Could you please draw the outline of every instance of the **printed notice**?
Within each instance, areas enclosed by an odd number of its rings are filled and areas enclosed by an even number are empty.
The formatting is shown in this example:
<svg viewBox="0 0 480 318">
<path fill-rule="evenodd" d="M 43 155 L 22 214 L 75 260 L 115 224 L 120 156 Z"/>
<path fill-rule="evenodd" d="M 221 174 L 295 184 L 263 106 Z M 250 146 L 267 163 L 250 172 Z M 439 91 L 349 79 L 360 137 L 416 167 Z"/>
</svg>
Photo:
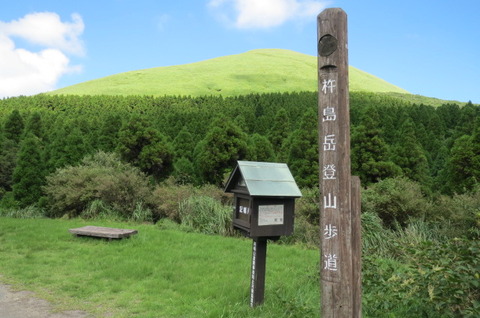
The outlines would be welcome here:
<svg viewBox="0 0 480 318">
<path fill-rule="evenodd" d="M 259 205 L 258 210 L 258 226 L 275 225 L 284 225 L 284 205 Z"/>
</svg>

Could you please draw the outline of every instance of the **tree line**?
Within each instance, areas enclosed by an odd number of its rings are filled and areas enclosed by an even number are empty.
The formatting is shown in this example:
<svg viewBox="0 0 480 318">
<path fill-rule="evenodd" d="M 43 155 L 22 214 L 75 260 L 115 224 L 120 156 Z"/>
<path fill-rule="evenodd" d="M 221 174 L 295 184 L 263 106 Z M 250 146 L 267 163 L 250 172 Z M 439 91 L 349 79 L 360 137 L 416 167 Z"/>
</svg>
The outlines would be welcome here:
<svg viewBox="0 0 480 318">
<path fill-rule="evenodd" d="M 121 160 L 138 168 L 155 184 L 172 177 L 179 184 L 209 184 L 222 185 L 226 176 L 235 165 L 236 160 L 270 161 L 287 162 L 300 188 L 318 186 L 317 98 L 314 92 L 255 94 L 227 98 L 212 96 L 199 97 L 177 96 L 154 97 L 148 96 L 58 96 L 42 95 L 0 99 L 0 200 L 23 207 L 41 203 L 47 177 L 60 169 L 79 164 L 82 159 L 99 151 L 118 154 Z M 474 190 L 480 175 L 480 136 L 479 107 L 469 102 L 464 105 L 445 104 L 438 107 L 414 104 L 386 94 L 351 92 L 350 97 L 352 165 L 352 174 L 360 176 L 363 185 L 368 186 L 391 177 L 405 177 L 420 184 L 423 192 L 427 195 L 465 193 Z"/>
</svg>

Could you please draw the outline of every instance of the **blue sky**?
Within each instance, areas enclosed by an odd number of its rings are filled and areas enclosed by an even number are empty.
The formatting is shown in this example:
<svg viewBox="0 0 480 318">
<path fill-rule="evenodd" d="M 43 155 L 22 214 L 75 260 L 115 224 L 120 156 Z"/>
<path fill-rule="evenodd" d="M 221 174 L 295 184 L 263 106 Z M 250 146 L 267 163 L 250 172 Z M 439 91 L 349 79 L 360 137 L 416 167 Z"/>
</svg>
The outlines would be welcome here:
<svg viewBox="0 0 480 318">
<path fill-rule="evenodd" d="M 179 0 L 172 1 L 130 0 L 73 1 L 67 0 L 16 0 L 3 3 L 0 12 L 0 97 L 33 94 L 131 70 L 190 63 L 226 55 L 242 53 L 252 49 L 269 48 L 287 49 L 316 56 L 316 15 L 327 7 L 339 7 L 346 11 L 348 18 L 350 65 L 377 76 L 412 93 L 449 100 L 471 101 L 480 105 L 480 0 L 411 1 L 357 0 Z"/>
</svg>

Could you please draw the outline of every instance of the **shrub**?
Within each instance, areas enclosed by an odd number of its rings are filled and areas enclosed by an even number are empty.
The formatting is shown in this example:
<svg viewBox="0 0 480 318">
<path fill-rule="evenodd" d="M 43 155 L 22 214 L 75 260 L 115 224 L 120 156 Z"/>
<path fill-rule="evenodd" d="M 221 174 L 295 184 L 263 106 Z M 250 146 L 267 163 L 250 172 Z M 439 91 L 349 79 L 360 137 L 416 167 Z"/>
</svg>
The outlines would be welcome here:
<svg viewBox="0 0 480 318">
<path fill-rule="evenodd" d="M 150 198 L 149 202 L 152 207 L 152 211 L 154 220 L 157 221 L 162 218 L 166 217 L 174 221 L 179 222 L 181 221 L 179 209 L 180 203 L 186 200 L 193 195 L 201 195 L 210 197 L 226 205 L 232 204 L 232 194 L 227 194 L 221 189 L 213 185 L 205 185 L 201 187 L 196 187 L 189 184 L 180 185 L 176 184 L 176 179 L 170 178 L 165 182 L 156 186 Z"/>
<path fill-rule="evenodd" d="M 387 227 L 393 228 L 398 224 L 403 227 L 407 225 L 409 219 L 413 217 L 418 217 L 427 215 L 432 208 L 432 204 L 422 193 L 420 184 L 405 178 L 390 178 L 381 181 L 373 185 L 362 192 L 362 212 L 377 213 Z"/>
<path fill-rule="evenodd" d="M 313 188 L 303 188 L 301 191 L 302 195 L 303 196 L 296 200 L 295 205 L 295 216 L 298 217 L 303 218 L 309 223 L 313 225 L 319 225 L 319 215 L 320 213 L 319 209 L 320 205 L 319 200 L 319 187 Z"/>
<path fill-rule="evenodd" d="M 373 317 L 383 316 L 382 312 L 396 312 L 399 316 L 432 317 L 478 317 L 480 313 L 480 275 L 480 247 L 479 242 L 460 239 L 453 239 L 449 240 L 439 234 L 436 225 L 419 220 L 413 220 L 406 228 L 395 231 L 388 229 L 382 229 L 373 214 L 362 214 L 364 248 L 362 255 L 363 294 L 364 314 Z"/>
<path fill-rule="evenodd" d="M 448 318 L 453 316 L 444 313 L 442 314 L 435 310 L 432 305 L 420 296 L 420 289 L 417 282 L 412 279 L 413 269 L 410 267 L 395 260 L 380 258 L 376 255 L 370 254 L 362 256 L 362 309 L 364 317 L 425 317 Z"/>
<path fill-rule="evenodd" d="M 105 153 L 100 151 L 94 155 L 85 158 L 80 165 L 59 169 L 47 178 L 47 184 L 44 188 L 49 209 L 49 216 L 58 217 L 66 214 L 71 217 L 79 216 L 93 201 L 100 200 L 118 213 L 121 218 L 131 218 L 139 202 L 146 202 L 151 192 L 147 177 L 137 168 L 121 162 L 118 156 L 112 153 Z M 94 213 L 90 211 L 86 215 Z"/>
<path fill-rule="evenodd" d="M 167 218 L 171 220 L 180 223 L 179 207 L 179 203 L 187 199 L 194 193 L 195 189 L 192 185 L 176 185 L 168 182 L 163 184 L 156 186 L 151 196 L 150 201 L 153 211 L 155 222 L 163 218 Z"/>
<path fill-rule="evenodd" d="M 13 193 L 14 192 L 8 191 L 10 192 L 5 192 L 2 196 L 0 200 L 0 210 L 6 209 L 7 210 L 11 209 L 15 209 L 19 207 L 18 203 L 15 199 Z"/>
<path fill-rule="evenodd" d="M 480 243 L 477 241 L 472 241 L 460 239 L 453 239 L 445 242 L 426 242 L 411 248 L 406 247 L 407 251 L 411 256 L 411 260 L 414 270 L 410 272 L 411 279 L 415 284 L 419 291 L 417 297 L 422 298 L 440 313 L 450 312 L 455 317 L 480 317 Z"/>
<path fill-rule="evenodd" d="M 451 238 L 460 237 L 467 237 L 473 239 L 480 237 L 480 189 L 476 188 L 472 193 L 456 195 L 451 197 L 447 196 L 440 196 L 435 203 L 435 209 L 430 218 L 442 225 L 442 232 Z"/>
</svg>

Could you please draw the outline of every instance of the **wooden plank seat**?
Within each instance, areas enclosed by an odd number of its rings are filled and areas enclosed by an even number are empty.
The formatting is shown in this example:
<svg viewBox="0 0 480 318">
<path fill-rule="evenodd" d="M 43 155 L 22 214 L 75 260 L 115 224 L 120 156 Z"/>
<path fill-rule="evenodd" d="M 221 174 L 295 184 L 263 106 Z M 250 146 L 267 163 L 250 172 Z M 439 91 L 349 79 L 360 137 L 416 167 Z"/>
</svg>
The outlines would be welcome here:
<svg viewBox="0 0 480 318">
<path fill-rule="evenodd" d="M 69 232 L 78 236 L 88 236 L 105 238 L 112 239 L 120 239 L 126 237 L 130 237 L 130 236 L 138 233 L 138 230 L 128 229 L 110 228 L 106 227 L 92 226 L 85 226 L 79 228 L 69 229 Z"/>
</svg>

